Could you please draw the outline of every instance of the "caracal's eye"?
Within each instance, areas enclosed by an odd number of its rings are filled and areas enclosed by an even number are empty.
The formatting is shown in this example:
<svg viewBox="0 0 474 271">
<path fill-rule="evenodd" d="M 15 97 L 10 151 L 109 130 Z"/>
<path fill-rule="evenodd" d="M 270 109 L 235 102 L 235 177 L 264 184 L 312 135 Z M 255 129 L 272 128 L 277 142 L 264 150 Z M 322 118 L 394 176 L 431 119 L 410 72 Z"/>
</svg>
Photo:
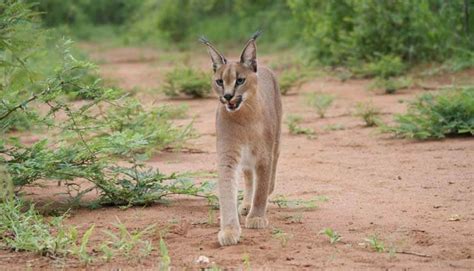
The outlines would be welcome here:
<svg viewBox="0 0 474 271">
<path fill-rule="evenodd" d="M 217 79 L 216 82 L 217 85 L 222 87 L 223 85 L 223 80 L 221 79 Z"/>
<path fill-rule="evenodd" d="M 245 78 L 238 78 L 236 81 L 236 85 L 241 85 L 245 82 Z"/>
</svg>

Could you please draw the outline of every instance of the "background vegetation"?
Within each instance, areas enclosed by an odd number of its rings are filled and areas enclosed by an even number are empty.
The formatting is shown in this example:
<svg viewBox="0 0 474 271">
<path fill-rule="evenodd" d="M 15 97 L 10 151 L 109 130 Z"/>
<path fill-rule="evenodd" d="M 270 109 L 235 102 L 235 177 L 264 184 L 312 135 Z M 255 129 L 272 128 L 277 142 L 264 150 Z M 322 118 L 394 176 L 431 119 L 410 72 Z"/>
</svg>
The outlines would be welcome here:
<svg viewBox="0 0 474 271">
<path fill-rule="evenodd" d="M 472 51 L 474 47 L 474 21 L 470 15 L 474 7 L 474 2 L 470 0 L 393 0 L 387 1 L 369 0 L 363 1 L 345 0 L 317 1 L 309 0 L 227 0 L 223 1 L 207 0 L 147 0 L 143 1 L 107 0 L 98 1 L 86 0 L 42 0 L 36 9 L 41 11 L 45 26 L 66 27 L 75 35 L 81 38 L 109 37 L 113 34 L 119 36 L 124 42 L 169 44 L 186 48 L 194 45 L 197 37 L 201 34 L 207 35 L 211 40 L 220 44 L 238 44 L 248 38 L 249 33 L 256 29 L 264 29 L 266 38 L 261 41 L 265 47 L 274 49 L 291 48 L 300 48 L 313 60 L 326 65 L 344 65 L 355 66 L 358 62 L 371 63 L 378 63 L 383 66 L 401 63 L 412 64 L 435 61 L 442 62 L 453 59 L 464 62 L 461 66 L 472 65 L 474 61 Z M 379 75 L 377 67 L 368 68 L 368 74 Z M 388 76 L 381 66 L 380 76 Z M 102 27 L 103 31 L 97 32 L 97 27 Z M 90 30 L 93 25 L 95 34 Z"/>
</svg>

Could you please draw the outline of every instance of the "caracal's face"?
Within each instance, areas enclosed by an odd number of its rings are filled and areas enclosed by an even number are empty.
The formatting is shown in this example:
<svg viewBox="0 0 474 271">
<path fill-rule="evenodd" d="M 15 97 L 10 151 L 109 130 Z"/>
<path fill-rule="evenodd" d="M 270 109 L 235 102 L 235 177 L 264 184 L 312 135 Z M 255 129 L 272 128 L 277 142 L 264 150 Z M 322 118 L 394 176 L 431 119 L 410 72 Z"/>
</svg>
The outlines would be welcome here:
<svg viewBox="0 0 474 271">
<path fill-rule="evenodd" d="M 219 67 L 214 74 L 213 79 L 212 86 L 219 98 L 219 101 L 224 104 L 225 107 L 228 112 L 235 112 L 241 109 L 247 99 L 251 98 L 256 90 L 257 81 L 257 77 L 255 72 L 239 62 L 230 62 Z"/>
</svg>

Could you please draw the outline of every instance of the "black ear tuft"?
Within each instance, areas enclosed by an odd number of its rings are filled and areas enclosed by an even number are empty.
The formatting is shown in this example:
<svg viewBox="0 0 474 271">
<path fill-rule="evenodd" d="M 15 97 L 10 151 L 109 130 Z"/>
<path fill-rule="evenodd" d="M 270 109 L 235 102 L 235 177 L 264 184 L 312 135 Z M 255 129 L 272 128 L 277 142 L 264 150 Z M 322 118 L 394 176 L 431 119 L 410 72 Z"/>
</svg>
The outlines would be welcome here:
<svg viewBox="0 0 474 271">
<path fill-rule="evenodd" d="M 256 40 L 263 32 L 262 30 L 258 30 L 252 35 L 251 39 L 253 40 Z"/>
<path fill-rule="evenodd" d="M 208 52 L 210 56 L 213 63 L 213 68 L 214 72 L 221 66 L 227 63 L 227 61 L 225 57 L 213 46 L 205 36 L 201 36 L 198 40 L 202 43 L 206 45 L 208 49 Z"/>
<path fill-rule="evenodd" d="M 210 43 L 208 39 L 203 35 L 201 36 L 200 36 L 198 40 L 200 40 L 198 41 L 204 44 L 207 45 Z"/>
</svg>

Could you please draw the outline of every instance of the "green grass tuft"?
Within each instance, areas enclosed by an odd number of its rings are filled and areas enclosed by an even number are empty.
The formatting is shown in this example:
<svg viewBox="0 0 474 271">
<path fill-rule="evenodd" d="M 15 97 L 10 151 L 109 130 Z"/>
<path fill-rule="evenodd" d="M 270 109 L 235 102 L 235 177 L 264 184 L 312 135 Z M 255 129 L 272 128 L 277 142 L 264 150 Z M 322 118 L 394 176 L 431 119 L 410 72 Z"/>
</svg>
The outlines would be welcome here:
<svg viewBox="0 0 474 271">
<path fill-rule="evenodd" d="M 334 100 L 334 96 L 328 94 L 320 93 L 310 93 L 306 95 L 306 101 L 309 106 L 315 109 L 317 113 L 321 118 L 325 117 L 326 112 L 332 104 Z"/>
<path fill-rule="evenodd" d="M 302 134 L 306 135 L 311 138 L 315 136 L 315 132 L 313 129 L 309 128 L 305 128 L 300 126 L 301 120 L 302 122 L 302 117 L 297 115 L 289 115 L 286 121 L 290 134 L 296 135 L 300 135 Z"/>
<path fill-rule="evenodd" d="M 167 73 L 165 77 L 165 85 L 163 89 L 166 96 L 173 97 L 177 97 L 181 95 L 189 96 L 193 98 L 202 98 L 207 96 L 211 93 L 210 77 L 207 73 L 191 68 L 175 68 L 175 69 Z"/>
<path fill-rule="evenodd" d="M 380 118 L 379 120 L 378 116 L 380 114 L 380 110 L 374 106 L 371 102 L 364 103 L 360 102 L 361 103 L 358 103 L 356 107 L 356 111 L 354 114 L 354 116 L 362 118 L 365 123 L 367 127 L 377 126 L 380 122 Z"/>
</svg>

